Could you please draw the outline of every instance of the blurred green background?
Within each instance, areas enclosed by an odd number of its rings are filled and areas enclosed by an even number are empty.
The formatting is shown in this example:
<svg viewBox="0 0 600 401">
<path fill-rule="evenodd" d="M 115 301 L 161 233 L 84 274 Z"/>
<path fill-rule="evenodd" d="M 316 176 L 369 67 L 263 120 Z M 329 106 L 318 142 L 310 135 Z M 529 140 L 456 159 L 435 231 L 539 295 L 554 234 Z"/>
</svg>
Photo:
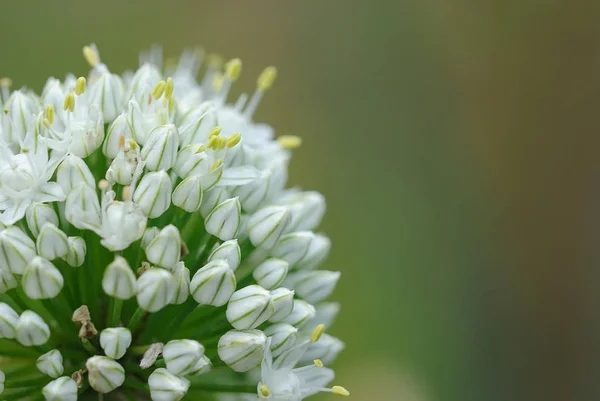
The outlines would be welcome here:
<svg viewBox="0 0 600 401">
<path fill-rule="evenodd" d="M 391 0 L 219 1 L 2 1 L 0 12 L 0 75 L 11 77 L 17 86 L 27 85 L 39 91 L 48 75 L 63 77 L 67 71 L 82 75 L 87 69 L 80 52 L 84 43 L 96 42 L 108 67 L 117 72 L 137 67 L 137 53 L 155 42 L 164 45 L 166 54 L 176 56 L 185 47 L 197 45 L 244 61 L 244 71 L 235 91 L 252 90 L 256 76 L 267 64 L 277 65 L 281 77 L 262 104 L 256 119 L 271 122 L 280 133 L 302 135 L 304 146 L 294 154 L 291 182 L 326 194 L 329 208 L 323 228 L 335 241 L 329 267 L 344 272 L 335 297 L 343 303 L 343 312 L 332 332 L 346 341 L 347 349 L 337 362 L 338 382 L 351 389 L 355 401 L 529 400 L 562 401 L 599 399 L 600 326 L 598 317 L 600 206 L 598 147 L 598 98 L 600 94 L 600 4 L 596 1 Z"/>
</svg>

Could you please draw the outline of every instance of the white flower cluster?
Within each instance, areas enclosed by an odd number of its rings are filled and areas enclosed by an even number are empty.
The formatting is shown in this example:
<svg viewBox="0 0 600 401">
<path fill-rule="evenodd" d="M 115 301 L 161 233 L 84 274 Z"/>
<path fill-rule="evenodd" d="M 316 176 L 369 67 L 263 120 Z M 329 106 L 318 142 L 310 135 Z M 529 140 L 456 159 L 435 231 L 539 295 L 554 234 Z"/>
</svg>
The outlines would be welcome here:
<svg viewBox="0 0 600 401">
<path fill-rule="evenodd" d="M 122 394 L 124 399 L 180 400 L 192 391 L 235 394 L 254 393 L 254 397 L 275 401 L 299 401 L 322 390 L 344 396 L 349 392 L 340 386 L 327 387 L 335 375 L 323 365 L 332 363 L 345 344 L 323 332 L 339 312 L 339 304 L 326 302 L 341 273 L 319 269 L 332 245 L 326 236 L 315 232 L 325 212 L 325 201 L 319 193 L 285 188 L 291 151 L 301 144 L 296 136 L 275 136 L 272 128 L 251 119 L 263 96 L 273 84 L 277 70 L 268 66 L 260 76 L 253 96 L 242 95 L 234 104 L 227 103 L 228 92 L 241 73 L 242 63 L 236 58 L 223 65 L 217 56 L 208 56 L 203 80 L 195 81 L 204 56 L 198 52 L 185 52 L 177 63 L 163 67 L 159 48 L 142 55 L 139 70 L 116 76 L 101 62 L 98 50 L 93 45 L 84 47 L 83 55 L 92 68 L 87 77 L 68 76 L 63 82 L 50 77 L 40 97 L 26 89 L 10 92 L 10 80 L 0 79 L 0 245 L 0 392 L 8 399 L 23 399 L 41 394 L 47 401 L 71 401 L 93 392 Z M 213 367 L 224 365 L 233 379 Z"/>
</svg>

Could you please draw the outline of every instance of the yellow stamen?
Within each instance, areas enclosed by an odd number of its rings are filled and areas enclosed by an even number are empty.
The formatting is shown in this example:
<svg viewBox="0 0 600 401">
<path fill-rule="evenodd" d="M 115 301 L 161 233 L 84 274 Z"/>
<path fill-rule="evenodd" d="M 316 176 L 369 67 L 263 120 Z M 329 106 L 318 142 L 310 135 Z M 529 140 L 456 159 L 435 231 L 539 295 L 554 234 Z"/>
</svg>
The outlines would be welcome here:
<svg viewBox="0 0 600 401">
<path fill-rule="evenodd" d="M 217 150 L 216 149 L 219 142 L 219 137 L 217 136 L 211 136 L 206 146 L 209 148 Z"/>
<path fill-rule="evenodd" d="M 172 97 L 173 91 L 173 81 L 171 77 L 169 77 L 166 82 L 165 94 L 165 98 L 166 97 L 170 99 Z"/>
<path fill-rule="evenodd" d="M 130 150 L 134 150 L 137 149 L 138 145 L 136 141 L 132 139 L 129 139 L 129 144 Z"/>
<path fill-rule="evenodd" d="M 220 126 L 215 126 L 211 131 L 209 134 L 209 138 L 212 138 L 213 136 L 217 136 L 221 133 L 222 129 Z"/>
<path fill-rule="evenodd" d="M 223 165 L 223 160 L 221 159 L 219 159 L 215 161 L 211 167 L 210 170 L 211 174 L 213 172 Z"/>
<path fill-rule="evenodd" d="M 241 134 L 239 133 L 234 133 L 234 134 L 230 136 L 227 140 L 227 147 L 230 148 L 234 147 L 235 146 L 240 142 L 241 138 Z"/>
<path fill-rule="evenodd" d="M 325 331 L 325 325 L 323 324 L 319 324 L 314 330 L 311 336 L 311 342 L 315 343 L 316 342 L 319 340 Z"/>
<path fill-rule="evenodd" d="M 266 385 L 261 385 L 259 388 L 260 393 L 265 397 L 269 397 L 271 393 L 269 389 Z"/>
<path fill-rule="evenodd" d="M 216 92 L 220 91 L 221 88 L 223 83 L 224 78 L 223 74 L 219 73 L 218 72 L 215 76 L 213 83 L 213 88 Z"/>
<path fill-rule="evenodd" d="M 274 66 L 266 67 L 259 77 L 257 83 L 258 89 L 262 91 L 266 91 L 270 89 L 274 82 L 277 76 L 277 70 Z"/>
<path fill-rule="evenodd" d="M 216 69 L 220 69 L 224 62 L 224 61 L 223 57 L 218 54 L 214 53 L 212 53 L 207 55 L 207 65 L 211 68 Z"/>
<path fill-rule="evenodd" d="M 158 99 L 163 95 L 165 91 L 166 83 L 165 81 L 161 80 L 155 86 L 152 91 L 152 97 L 156 99 Z"/>
<path fill-rule="evenodd" d="M 290 150 L 299 148 L 300 147 L 302 143 L 302 139 L 298 136 L 292 135 L 282 135 L 277 139 L 280 145 L 285 149 L 290 149 Z"/>
<path fill-rule="evenodd" d="M 170 114 L 172 114 L 175 106 L 175 101 L 174 97 L 171 96 L 168 101 L 168 110 Z"/>
<path fill-rule="evenodd" d="M 10 78 L 6 77 L 2 77 L 1 79 L 0 77 L 0 88 L 8 88 L 12 86 L 13 82 Z"/>
<path fill-rule="evenodd" d="M 50 123 L 48 124 L 53 124 L 54 120 L 54 109 L 52 105 L 48 105 L 45 109 L 44 111 L 44 115 L 45 119 Z"/>
<path fill-rule="evenodd" d="M 89 46 L 84 46 L 83 49 L 83 54 L 86 61 L 89 65 L 93 67 L 100 62 L 100 59 L 96 51 Z"/>
<path fill-rule="evenodd" d="M 339 396 L 349 396 L 350 394 L 348 390 L 343 387 L 339 386 L 333 386 L 332 389 L 332 393 Z"/>
<path fill-rule="evenodd" d="M 239 58 L 235 58 L 227 62 L 225 70 L 225 74 L 228 79 L 232 81 L 236 81 L 239 77 L 241 73 L 242 66 L 242 62 Z"/>
<path fill-rule="evenodd" d="M 51 126 L 51 124 L 47 118 L 44 118 L 42 122 L 46 128 L 50 128 Z"/>
<path fill-rule="evenodd" d="M 323 368 L 324 366 L 323 362 L 319 359 L 316 359 L 313 361 L 315 365 L 319 368 Z"/>
<path fill-rule="evenodd" d="M 205 151 L 206 150 L 206 146 L 204 145 L 200 145 L 195 153 L 197 154 Z"/>
<path fill-rule="evenodd" d="M 73 93 L 69 93 L 65 98 L 64 104 L 63 107 L 66 112 L 67 110 L 73 113 L 74 109 L 75 98 Z"/>
<path fill-rule="evenodd" d="M 109 182 L 105 179 L 101 179 L 98 184 L 98 188 L 102 191 L 103 191 L 109 188 L 110 186 Z"/>
<path fill-rule="evenodd" d="M 85 92 L 86 88 L 86 78 L 84 77 L 79 77 L 76 82 L 75 91 L 76 94 L 79 95 L 83 94 Z"/>
</svg>

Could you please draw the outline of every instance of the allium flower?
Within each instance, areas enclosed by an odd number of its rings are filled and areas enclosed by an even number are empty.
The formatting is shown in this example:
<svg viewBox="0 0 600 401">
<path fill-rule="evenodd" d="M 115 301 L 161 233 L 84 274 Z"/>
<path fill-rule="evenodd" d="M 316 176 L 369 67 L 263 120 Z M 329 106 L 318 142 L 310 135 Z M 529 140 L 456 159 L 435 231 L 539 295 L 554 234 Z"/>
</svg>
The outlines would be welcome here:
<svg viewBox="0 0 600 401">
<path fill-rule="evenodd" d="M 241 73 L 242 63 L 236 58 L 223 65 L 216 56 L 208 57 L 204 78 L 197 83 L 195 77 L 202 64 L 202 53 L 185 51 L 178 63 L 163 69 L 160 48 L 143 54 L 139 70 L 119 76 L 102 63 L 96 46 L 85 46 L 83 55 L 92 68 L 87 77 L 49 78 L 40 97 L 24 88 L 11 93 L 9 79 L 0 79 L 0 251 L 0 399 L 64 401 L 79 400 L 135 400 L 174 401 L 184 399 L 265 399 L 275 401 L 300 401 L 320 391 L 346 396 L 349 392 L 340 386 L 329 387 L 335 373 L 322 365 L 332 363 L 345 344 L 323 332 L 339 312 L 339 304 L 322 302 L 332 293 L 341 274 L 319 268 L 332 246 L 327 236 L 314 232 L 323 217 L 326 205 L 321 194 L 285 188 L 291 151 L 300 145 L 299 137 L 275 135 L 270 126 L 253 122 L 253 114 L 276 78 L 276 69 L 267 67 L 258 79 L 256 92 L 248 98 L 244 93 L 233 105 L 227 102 L 229 90 Z"/>
</svg>

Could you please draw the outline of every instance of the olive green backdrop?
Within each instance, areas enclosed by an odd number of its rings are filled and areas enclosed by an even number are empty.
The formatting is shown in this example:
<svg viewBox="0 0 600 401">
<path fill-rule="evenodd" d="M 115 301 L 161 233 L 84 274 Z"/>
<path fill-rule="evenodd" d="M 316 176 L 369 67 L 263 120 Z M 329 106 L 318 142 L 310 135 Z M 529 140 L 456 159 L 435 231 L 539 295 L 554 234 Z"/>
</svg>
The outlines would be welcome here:
<svg viewBox="0 0 600 401">
<path fill-rule="evenodd" d="M 355 401 L 417 401 L 594 400 L 600 395 L 597 364 L 600 355 L 599 290 L 600 183 L 598 125 L 600 86 L 600 7 L 597 1 L 390 0 L 218 1 L 10 1 L 0 1 L 0 75 L 10 76 L 17 86 L 27 85 L 39 91 L 47 76 L 86 72 L 80 47 L 95 40 L 109 68 L 119 72 L 137 66 L 137 52 L 154 43 L 164 44 L 166 55 L 177 55 L 185 47 L 201 44 L 208 50 L 244 59 L 244 71 L 235 91 L 252 90 L 256 75 L 269 63 L 279 67 L 280 78 L 261 106 L 256 118 L 272 123 L 279 132 L 303 136 L 305 145 L 295 153 L 290 181 L 325 193 L 329 208 L 323 228 L 335 241 L 329 266 L 344 273 L 334 297 L 343 303 L 343 312 L 332 332 L 347 341 L 347 350 L 337 361 L 338 382 L 351 389 Z"/>
</svg>

